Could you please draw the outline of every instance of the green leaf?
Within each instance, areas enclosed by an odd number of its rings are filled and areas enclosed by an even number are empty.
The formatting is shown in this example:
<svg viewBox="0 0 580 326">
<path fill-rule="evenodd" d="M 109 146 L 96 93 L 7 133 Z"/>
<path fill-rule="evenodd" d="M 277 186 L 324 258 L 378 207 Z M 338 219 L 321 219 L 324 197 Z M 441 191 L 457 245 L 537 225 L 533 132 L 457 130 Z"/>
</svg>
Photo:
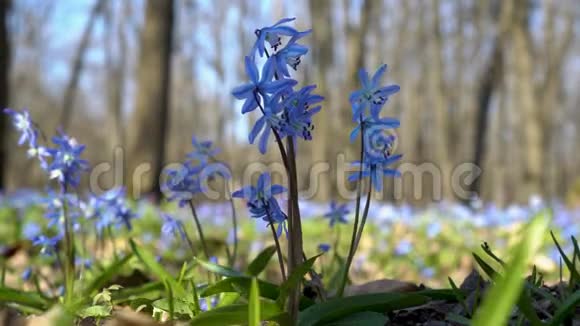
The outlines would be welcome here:
<svg viewBox="0 0 580 326">
<path fill-rule="evenodd" d="M 505 276 L 497 277 L 495 285 L 487 292 L 483 304 L 475 314 L 473 321 L 473 326 L 505 325 L 514 305 L 520 297 L 524 282 L 523 275 L 530 262 L 543 243 L 544 235 L 547 230 L 549 218 L 545 213 L 540 213 L 534 217 L 532 221 L 522 233 L 524 236 L 522 240 L 513 250 L 514 254 L 506 268 Z"/>
<path fill-rule="evenodd" d="M 392 311 L 421 305 L 431 301 L 428 297 L 410 293 L 409 294 L 401 293 L 381 293 L 377 294 L 370 294 L 340 298 L 335 298 L 312 306 L 300 313 L 299 318 L 298 325 L 304 326 L 325 324 L 353 314 L 359 312 L 370 311 L 372 312 L 385 313 Z"/>
<path fill-rule="evenodd" d="M 322 253 L 321 253 L 307 260 L 300 265 L 290 274 L 288 278 L 280 287 L 280 293 L 278 298 L 276 301 L 281 307 L 285 302 L 291 289 L 299 286 L 303 279 L 304 275 L 310 271 L 313 265 L 316 260 Z"/>
<path fill-rule="evenodd" d="M 555 326 L 562 325 L 565 319 L 572 313 L 573 313 L 577 306 L 580 305 L 580 291 L 576 291 L 576 292 L 566 299 L 562 305 L 558 307 L 550 324 L 550 325 Z"/>
<path fill-rule="evenodd" d="M 534 307 L 533 308 L 532 300 L 529 293 L 528 289 L 524 287 L 524 288 L 521 292 L 519 299 L 517 303 L 518 307 L 522 313 L 530 322 L 534 326 L 538 326 L 543 325 L 542 321 L 540 320 Z"/>
<path fill-rule="evenodd" d="M 169 320 L 173 320 L 175 317 L 175 308 L 173 292 L 169 281 L 165 279 L 165 285 L 167 293 L 167 296 L 169 308 L 168 313 L 169 311 Z"/>
<path fill-rule="evenodd" d="M 201 297 L 206 297 L 223 293 L 239 293 L 246 297 L 250 296 L 249 295 L 251 282 L 251 278 L 247 276 L 240 276 L 236 277 L 230 277 L 219 281 L 205 288 L 200 294 Z M 276 300 L 280 294 L 280 288 L 275 284 L 257 279 L 257 280 L 261 297 L 273 300 Z M 305 309 L 315 303 L 310 299 L 305 297 L 301 297 L 300 304 L 300 309 Z"/>
<path fill-rule="evenodd" d="M 92 317 L 95 318 L 106 318 L 110 316 L 112 311 L 112 307 L 110 306 L 94 305 L 96 306 L 91 306 L 81 310 L 78 314 L 79 317 L 84 318 Z"/>
<path fill-rule="evenodd" d="M 260 326 L 261 319 L 260 318 L 260 297 L 258 283 L 256 278 L 253 278 L 251 282 L 250 293 L 248 305 L 248 326 Z"/>
<path fill-rule="evenodd" d="M 463 316 L 459 315 L 455 313 L 450 313 L 446 316 L 446 320 L 451 321 L 458 324 L 463 325 L 469 326 L 471 323 L 471 321 L 467 318 Z"/>
<path fill-rule="evenodd" d="M 156 261 L 155 256 L 148 251 L 143 248 L 138 248 L 134 241 L 131 238 L 130 243 L 132 249 L 135 254 L 146 267 L 157 277 L 161 280 L 164 280 L 170 283 L 172 289 L 178 297 L 186 297 L 187 293 L 181 284 L 177 283 L 173 277 L 173 276 L 168 273 L 163 266 Z"/>
<path fill-rule="evenodd" d="M 173 310 L 174 316 L 192 316 L 192 314 L 189 303 L 181 298 L 174 298 L 172 301 L 168 298 L 163 298 L 152 302 L 152 306 L 168 313 L 171 315 L 171 310 Z"/>
<path fill-rule="evenodd" d="M 494 269 L 478 255 L 476 253 L 472 253 L 473 256 L 477 263 L 488 276 L 492 280 L 500 274 Z"/>
<path fill-rule="evenodd" d="M 385 325 L 388 319 L 385 315 L 377 312 L 366 311 L 362 312 L 356 313 L 333 322 L 326 324 L 332 326 L 370 326 Z"/>
<path fill-rule="evenodd" d="M 112 279 L 118 274 L 120 270 L 133 256 L 133 254 L 128 254 L 122 259 L 114 262 L 94 279 L 91 281 L 84 291 L 84 297 L 91 297 L 94 293 L 99 291 Z"/>
<path fill-rule="evenodd" d="M 22 291 L 5 287 L 0 287 L 0 303 L 15 303 L 27 307 L 43 310 L 48 308 L 49 302 L 36 293 Z"/>
<path fill-rule="evenodd" d="M 276 247 L 277 246 L 273 245 L 266 248 L 261 252 L 258 255 L 249 265 L 247 269 L 248 274 L 253 276 L 257 276 L 265 269 L 271 258 L 276 252 Z"/>
<path fill-rule="evenodd" d="M 164 286 L 162 282 L 157 281 L 155 282 L 151 282 L 138 287 L 124 288 L 118 291 L 113 292 L 111 295 L 114 303 L 117 304 L 140 297 L 147 296 L 159 297 L 160 292 L 164 290 Z"/>
<path fill-rule="evenodd" d="M 203 268 L 215 274 L 226 277 L 229 277 L 244 276 L 245 274 L 241 272 L 235 270 L 228 267 L 209 262 L 196 258 L 195 257 L 195 261 Z"/>
<path fill-rule="evenodd" d="M 210 326 L 217 325 L 233 325 L 248 324 L 248 311 L 249 309 L 248 304 L 231 304 L 233 305 L 215 308 L 210 311 L 204 312 L 193 318 L 190 325 L 206 325 Z M 280 317 L 283 313 L 274 302 L 261 300 L 260 305 L 260 320 L 272 321 Z"/>
<path fill-rule="evenodd" d="M 575 280 L 580 280 L 580 275 L 578 271 L 576 269 L 573 262 L 567 257 L 560 245 L 556 239 L 553 232 L 550 231 L 551 236 L 562 258 L 565 263 L 571 274 L 571 283 Z"/>
</svg>

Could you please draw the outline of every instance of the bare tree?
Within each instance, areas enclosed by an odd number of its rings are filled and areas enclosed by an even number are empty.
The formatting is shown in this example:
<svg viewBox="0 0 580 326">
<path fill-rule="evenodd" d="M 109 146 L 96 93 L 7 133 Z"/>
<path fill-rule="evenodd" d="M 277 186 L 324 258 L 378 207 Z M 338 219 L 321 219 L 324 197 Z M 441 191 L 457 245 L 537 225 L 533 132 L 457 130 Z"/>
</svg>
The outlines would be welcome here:
<svg viewBox="0 0 580 326">
<path fill-rule="evenodd" d="M 521 145 L 520 150 L 521 169 L 522 176 L 518 199 L 522 201 L 527 200 L 531 194 L 539 194 L 541 190 L 542 162 L 543 162 L 542 141 L 543 133 L 537 109 L 533 83 L 534 79 L 533 50 L 528 23 L 531 4 L 528 0 L 518 0 L 514 1 L 502 1 L 500 24 L 502 28 L 502 45 L 507 54 L 504 63 L 507 73 L 512 75 L 507 86 L 511 91 L 512 109 L 518 111 L 518 139 Z"/>
<path fill-rule="evenodd" d="M 99 15 L 105 6 L 106 0 L 97 0 L 92 9 L 75 54 L 69 80 L 65 92 L 62 107 L 60 122 L 63 129 L 67 130 L 72 119 L 73 109 L 81 73 L 83 69 L 85 53 L 90 43 L 92 32 L 96 21 Z"/>
<path fill-rule="evenodd" d="M 333 26 L 328 22 L 332 22 L 332 1 L 328 0 L 310 0 L 309 3 L 312 25 L 317 27 L 313 29 L 312 40 L 312 44 L 317 45 L 312 47 L 312 52 L 313 64 L 315 71 L 315 78 L 318 86 L 317 91 L 327 99 L 325 106 L 321 112 L 315 118 L 314 123 L 316 127 L 315 136 L 312 146 L 312 153 L 311 155 L 313 163 L 323 161 L 328 161 L 329 153 L 328 149 L 329 137 L 329 126 L 328 121 L 330 121 L 332 105 L 327 84 L 327 78 L 333 62 Z M 331 183 L 328 177 L 324 175 L 323 179 L 318 182 L 319 188 L 316 194 L 316 199 L 321 200 L 329 200 L 331 189 Z"/>
<path fill-rule="evenodd" d="M 12 1 L 6 0 L 4 1 L 0 1 L 0 110 L 9 105 L 9 78 L 10 70 L 11 52 L 8 28 L 8 16 Z M 7 119 L 6 115 L 0 112 L 0 190 L 4 189 L 5 185 L 5 179 L 7 155 L 7 139 L 6 135 L 8 134 Z"/>
<path fill-rule="evenodd" d="M 148 0 L 146 8 L 145 25 L 141 34 L 140 57 L 137 72 L 137 89 L 136 106 L 133 114 L 131 128 L 129 128 L 128 143 L 130 158 L 128 174 L 129 182 L 128 186 L 133 195 L 145 192 L 152 192 L 160 196 L 159 180 L 164 158 L 169 108 L 171 53 L 172 55 L 172 34 L 174 22 L 174 0 Z M 151 170 L 146 174 L 140 176 L 138 166 L 149 163 Z M 135 176 L 141 179 L 133 180 Z M 134 182 L 140 182 L 137 186 Z"/>
</svg>

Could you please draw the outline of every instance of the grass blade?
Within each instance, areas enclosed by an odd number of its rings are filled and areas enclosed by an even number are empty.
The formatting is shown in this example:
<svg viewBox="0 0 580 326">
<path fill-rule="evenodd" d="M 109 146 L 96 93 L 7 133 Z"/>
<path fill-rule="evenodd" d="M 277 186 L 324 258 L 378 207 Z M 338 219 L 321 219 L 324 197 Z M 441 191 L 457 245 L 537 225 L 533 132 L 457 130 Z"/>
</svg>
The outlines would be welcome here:
<svg viewBox="0 0 580 326">
<path fill-rule="evenodd" d="M 259 326 L 261 321 L 260 316 L 260 296 L 258 284 L 257 279 L 253 278 L 251 282 L 249 301 L 248 308 L 248 326 Z"/>
<path fill-rule="evenodd" d="M 566 299 L 562 305 L 558 307 L 550 324 L 550 325 L 555 326 L 562 325 L 567 317 L 572 313 L 573 313 L 576 308 L 580 303 L 580 291 L 576 291 L 576 292 Z"/>
<path fill-rule="evenodd" d="M 84 297 L 91 297 L 94 293 L 99 291 L 112 279 L 119 274 L 119 270 L 134 256 L 130 253 L 120 260 L 114 262 L 107 268 L 101 273 L 91 282 L 89 284 L 84 291 Z"/>
<path fill-rule="evenodd" d="M 132 249 L 135 254 L 144 265 L 157 277 L 161 280 L 165 280 L 167 282 L 171 285 L 172 289 L 177 296 L 183 298 L 187 296 L 187 292 L 182 286 L 182 285 L 176 282 L 172 275 L 167 272 L 163 266 L 156 261 L 155 256 L 148 251 L 143 248 L 139 248 L 131 238 L 130 245 Z"/>
<path fill-rule="evenodd" d="M 410 293 L 409 294 L 401 293 L 381 293 L 377 294 L 371 294 L 331 299 L 327 301 L 314 305 L 300 313 L 299 318 L 298 325 L 303 326 L 326 324 L 357 313 L 366 311 L 384 313 L 392 311 L 421 305 L 431 301 L 428 297 Z"/>
<path fill-rule="evenodd" d="M 233 305 L 215 308 L 209 311 L 204 312 L 193 318 L 190 325 L 200 326 L 227 325 L 239 325 L 248 324 L 248 311 L 249 309 L 248 304 L 231 304 Z M 260 320 L 270 321 L 280 317 L 283 313 L 275 303 L 262 300 L 260 303 Z"/>
<path fill-rule="evenodd" d="M 265 269 L 271 258 L 276 252 L 276 246 L 273 245 L 266 248 L 261 252 L 258 255 L 249 265 L 247 269 L 248 274 L 253 276 L 257 276 Z"/>
<path fill-rule="evenodd" d="M 475 314 L 473 322 L 473 326 L 502 325 L 506 324 L 508 318 L 513 306 L 519 299 L 524 285 L 524 278 L 522 277 L 529 263 L 543 243 L 544 235 L 547 230 L 549 219 L 546 213 L 540 213 L 534 217 L 532 221 L 524 231 L 524 236 L 522 240 L 514 249 L 514 255 L 506 268 L 505 276 L 498 277 L 495 284 L 488 292 L 481 307 Z"/>
<path fill-rule="evenodd" d="M 304 262 L 300 265 L 290 274 L 288 278 L 280 287 L 280 294 L 276 302 L 281 306 L 284 304 L 289 294 L 291 289 L 297 286 L 302 282 L 304 275 L 310 271 L 314 263 L 318 257 L 323 254 L 319 254 L 313 257 L 312 257 Z"/>
<path fill-rule="evenodd" d="M 0 303 L 14 303 L 19 305 L 36 309 L 44 310 L 48 308 L 49 302 L 44 299 L 36 293 L 22 291 L 14 289 L 4 287 L 0 287 Z"/>
</svg>

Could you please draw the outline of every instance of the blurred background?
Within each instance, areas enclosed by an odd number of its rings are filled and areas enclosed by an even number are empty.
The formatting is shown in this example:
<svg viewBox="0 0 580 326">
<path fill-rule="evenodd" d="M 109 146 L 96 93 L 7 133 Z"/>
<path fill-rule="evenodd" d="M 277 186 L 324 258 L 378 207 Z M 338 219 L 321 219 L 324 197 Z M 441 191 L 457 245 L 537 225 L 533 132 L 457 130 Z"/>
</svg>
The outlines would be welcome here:
<svg viewBox="0 0 580 326">
<path fill-rule="evenodd" d="M 254 29 L 270 25 L 283 17 L 296 17 L 297 28 L 314 30 L 304 41 L 310 48 L 295 76 L 304 84 L 317 83 L 319 92 L 326 97 L 322 112 L 315 117 L 314 141 L 299 144 L 300 183 L 307 188 L 310 168 L 316 162 L 327 161 L 335 171 L 339 154 L 345 155 L 347 161 L 356 160 L 357 146 L 348 140 L 352 125 L 348 94 L 359 86 L 357 72 L 361 66 L 372 72 L 382 63 L 390 65 L 386 82 L 400 84 L 401 90 L 387 105 L 382 114 L 401 118 L 398 152 L 404 154 L 404 162 L 419 164 L 430 161 L 443 171 L 443 199 L 455 199 L 450 187 L 451 171 L 461 163 L 474 162 L 484 173 L 471 187 L 485 201 L 502 205 L 528 201 L 532 195 L 559 200 L 573 206 L 580 202 L 580 93 L 579 5 L 574 0 L 431 0 L 272 0 L 268 1 L 182 0 L 0 0 L 0 107 L 28 108 L 48 136 L 60 127 L 88 146 L 86 156 L 93 165 L 114 161 L 128 172 L 143 162 L 151 162 L 152 172 L 144 176 L 143 192 L 154 190 L 158 173 L 164 163 L 179 162 L 190 149 L 191 136 L 213 140 L 222 150 L 221 156 L 238 176 L 251 161 L 275 162 L 280 160 L 274 148 L 262 157 L 254 145 L 248 145 L 247 134 L 257 116 L 241 115 L 240 104 L 231 95 L 231 89 L 245 81 L 243 58 L 255 41 Z M 46 179 L 34 162 L 26 161 L 25 148 L 15 148 L 16 138 L 5 115 L 0 115 L 0 189 L 10 190 L 42 186 Z M 431 201 L 429 179 L 417 184 L 404 178 L 403 193 L 396 201 L 420 205 Z M 322 175 L 315 200 L 324 201 L 338 197 L 336 174 Z M 382 200 L 392 201 L 393 187 L 389 180 Z M 120 180 L 111 174 L 102 180 L 105 188 Z M 412 196 L 418 187 L 423 196 Z"/>
</svg>

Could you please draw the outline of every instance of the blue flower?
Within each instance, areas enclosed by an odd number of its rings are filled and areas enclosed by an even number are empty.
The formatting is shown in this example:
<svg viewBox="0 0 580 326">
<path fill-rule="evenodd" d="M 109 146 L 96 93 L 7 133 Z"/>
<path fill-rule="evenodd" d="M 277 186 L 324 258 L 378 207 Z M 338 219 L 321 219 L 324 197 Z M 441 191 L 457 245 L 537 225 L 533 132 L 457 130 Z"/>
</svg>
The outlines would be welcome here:
<svg viewBox="0 0 580 326">
<path fill-rule="evenodd" d="M 273 53 L 274 63 L 274 72 L 280 77 L 291 77 L 287 67 L 289 66 L 296 71 L 298 66 L 301 62 L 301 56 L 305 55 L 308 51 L 308 47 L 296 43 L 297 40 L 311 32 L 309 31 L 297 34 L 290 39 L 284 48 L 274 54 Z"/>
<path fill-rule="evenodd" d="M 36 147 L 37 141 L 38 132 L 30 118 L 30 114 L 26 109 L 21 112 L 7 108 L 2 111 L 11 117 L 13 126 L 21 134 L 17 145 L 22 145 L 28 141 L 30 147 Z"/>
<path fill-rule="evenodd" d="M 288 79 L 276 80 L 272 80 L 274 75 L 273 64 L 273 59 L 271 58 L 267 60 L 262 69 L 261 77 L 258 76 L 258 70 L 254 61 L 251 57 L 245 56 L 245 65 L 246 73 L 250 79 L 249 83 L 236 87 L 231 93 L 238 99 L 245 101 L 242 107 L 242 114 L 253 111 L 259 106 L 260 96 L 264 96 L 268 94 L 273 95 L 284 91 L 292 87 L 298 83 L 294 80 Z"/>
<path fill-rule="evenodd" d="M 47 166 L 51 179 L 57 179 L 61 185 L 69 185 L 76 187 L 80 180 L 80 173 L 88 169 L 88 162 L 80 157 L 86 147 L 80 144 L 73 138 L 61 132 L 60 135 L 52 138 L 53 143 L 58 146 L 55 148 L 51 148 L 47 150 L 52 155 L 52 162 Z"/>
<path fill-rule="evenodd" d="M 100 234 L 106 229 L 110 227 L 116 227 L 125 226 L 128 230 L 132 230 L 132 220 L 138 216 L 132 209 L 127 201 L 125 194 L 125 189 L 122 187 L 116 187 L 98 196 L 93 196 L 89 198 L 88 202 L 81 204 L 81 207 L 85 213 L 85 217 L 89 219 L 93 219 L 95 222 L 96 231 Z"/>
<path fill-rule="evenodd" d="M 394 169 L 386 168 L 391 164 L 395 163 L 401 159 L 402 155 L 393 155 L 387 157 L 383 159 L 371 160 L 363 162 L 354 162 L 353 164 L 363 170 L 361 174 L 359 171 L 352 172 L 348 179 L 351 182 L 355 181 L 360 180 L 359 173 L 362 179 L 370 177 L 371 182 L 377 192 L 382 191 L 383 185 L 383 176 L 389 176 L 398 177 L 401 175 L 400 172 Z"/>
<path fill-rule="evenodd" d="M 259 176 L 256 186 L 246 186 L 239 190 L 236 191 L 231 195 L 235 198 L 243 198 L 247 200 L 247 205 L 249 209 L 251 217 L 256 218 L 260 218 L 269 223 L 282 223 L 286 220 L 286 216 L 282 211 L 277 201 L 274 196 L 282 193 L 286 191 L 284 187 L 276 184 L 272 185 L 271 182 L 270 174 L 266 172 Z"/>
<path fill-rule="evenodd" d="M 411 242 L 407 240 L 403 240 L 399 242 L 395 249 L 395 254 L 401 256 L 407 255 L 412 252 L 413 248 L 413 246 Z"/>
<path fill-rule="evenodd" d="M 182 222 L 165 213 L 160 213 L 163 221 L 161 229 L 162 234 L 167 237 L 180 236 L 182 240 L 186 240 L 186 236 L 183 224 Z"/>
<path fill-rule="evenodd" d="M 337 223 L 341 223 L 345 224 L 347 223 L 346 214 L 347 216 L 350 212 L 347 208 L 346 204 L 339 205 L 333 200 L 330 204 L 330 211 L 324 215 L 324 217 L 329 219 L 329 223 L 330 227 L 332 227 Z"/>
<path fill-rule="evenodd" d="M 258 37 L 252 49 L 251 56 L 253 57 L 257 51 L 261 58 L 265 53 L 266 49 L 265 47 L 265 43 L 268 42 L 271 48 L 275 51 L 282 45 L 281 36 L 296 37 L 302 34 L 306 33 L 310 33 L 310 31 L 300 32 L 292 27 L 284 25 L 283 24 L 294 21 L 296 18 L 285 18 L 280 20 L 272 26 L 262 28 L 255 31 L 256 36 Z"/>
<path fill-rule="evenodd" d="M 32 275 L 32 268 L 28 267 L 22 272 L 21 277 L 23 281 L 29 281 Z"/>
<path fill-rule="evenodd" d="M 62 239 L 64 234 L 60 233 L 59 234 L 53 237 L 49 237 L 44 235 L 40 235 L 31 243 L 35 246 L 37 246 L 41 248 L 41 254 L 47 255 L 49 256 L 55 253 L 57 249 L 59 243 Z"/>
<path fill-rule="evenodd" d="M 400 125 L 400 121 L 395 118 L 377 118 L 367 117 L 362 120 L 353 130 L 350 135 L 350 141 L 353 142 L 357 139 L 356 138 L 360 132 L 361 128 L 365 130 L 365 134 L 371 134 L 378 129 L 389 129 L 398 128 Z"/>
<path fill-rule="evenodd" d="M 221 150 L 217 148 L 212 148 L 213 143 L 210 141 L 198 141 L 195 136 L 192 136 L 192 141 L 193 151 L 188 154 L 187 158 L 191 160 L 198 160 L 202 164 L 206 164 L 211 159 L 215 157 Z"/>
<path fill-rule="evenodd" d="M 325 253 L 329 251 L 331 248 L 330 244 L 322 243 L 318 245 L 318 250 Z"/>
<path fill-rule="evenodd" d="M 368 107 L 370 109 L 371 116 L 378 118 L 381 109 L 388 99 L 390 95 L 397 93 L 401 88 L 397 85 L 390 85 L 382 88 L 379 83 L 383 75 L 387 69 L 387 65 L 382 65 L 376 72 L 370 81 L 369 76 L 367 72 L 362 68 L 359 72 L 359 76 L 362 86 L 362 88 L 352 93 L 349 99 L 352 106 L 353 116 L 353 121 L 360 121 L 365 114 Z"/>
<path fill-rule="evenodd" d="M 42 228 L 35 223 L 31 222 L 28 223 L 26 223 L 22 231 L 23 235 L 25 239 L 31 240 L 35 238 L 42 233 Z"/>
<path fill-rule="evenodd" d="M 283 123 L 279 128 L 283 130 L 283 135 L 288 136 L 295 136 L 300 137 L 306 140 L 311 140 L 312 138 L 311 132 L 314 127 L 312 123 L 312 116 L 321 110 L 321 105 L 311 107 L 325 99 L 319 95 L 310 93 L 317 87 L 314 85 L 304 87 L 298 91 L 293 93 L 285 99 L 280 105 L 280 107 L 283 112 L 281 116 Z"/>
<path fill-rule="evenodd" d="M 280 111 L 280 106 L 277 105 L 277 96 L 270 97 L 266 96 L 264 100 L 266 104 L 263 114 L 256 122 L 249 134 L 249 141 L 252 145 L 259 134 L 260 136 L 258 147 L 260 152 L 264 155 L 266 153 L 268 141 L 273 128 L 279 132 L 282 132 L 283 123 L 282 119 L 277 115 Z"/>
</svg>

